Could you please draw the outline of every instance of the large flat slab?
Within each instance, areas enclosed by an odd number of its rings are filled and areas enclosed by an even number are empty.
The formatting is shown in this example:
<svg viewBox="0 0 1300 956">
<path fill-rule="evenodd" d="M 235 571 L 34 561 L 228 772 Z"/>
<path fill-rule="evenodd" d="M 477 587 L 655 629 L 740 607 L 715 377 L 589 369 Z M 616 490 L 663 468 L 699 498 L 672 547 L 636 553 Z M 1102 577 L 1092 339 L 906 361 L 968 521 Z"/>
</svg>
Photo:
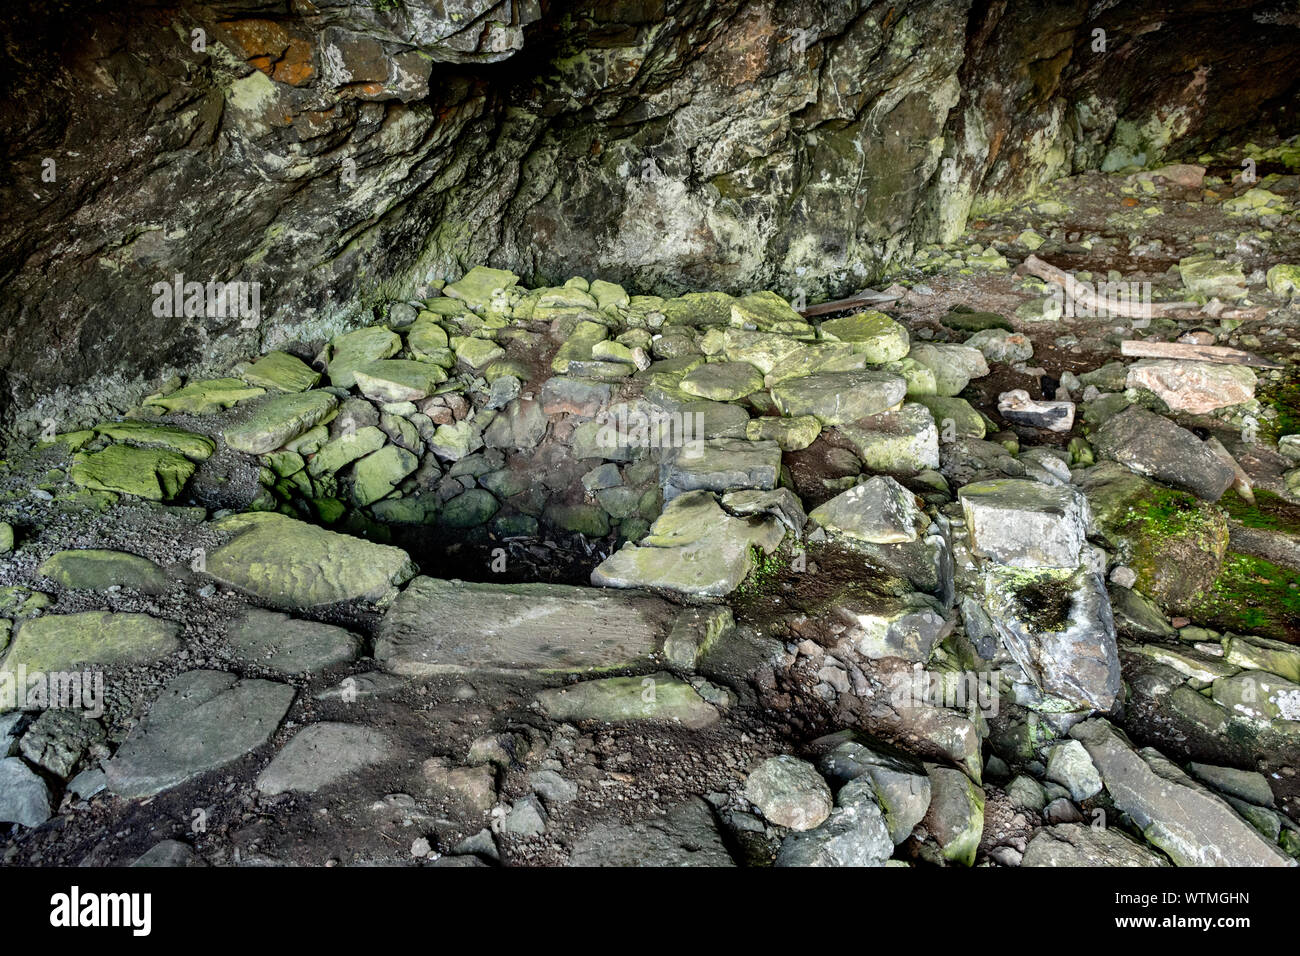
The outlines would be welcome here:
<svg viewBox="0 0 1300 956">
<path fill-rule="evenodd" d="M 127 798 L 149 796 L 224 765 L 267 742 L 277 729 L 296 695 L 291 685 L 262 680 L 239 679 L 235 674 L 195 669 L 172 679 L 152 706 L 147 717 L 134 727 L 113 758 L 104 765 L 110 790 Z"/>
<path fill-rule="evenodd" d="M 668 602 L 650 595 L 610 592 L 568 585 L 471 583 L 418 576 L 393 603 L 377 631 L 375 658 L 391 673 L 416 676 L 467 671 L 513 671 L 578 672 L 644 664 L 658 650 L 675 619 L 678 610 Z"/>
</svg>

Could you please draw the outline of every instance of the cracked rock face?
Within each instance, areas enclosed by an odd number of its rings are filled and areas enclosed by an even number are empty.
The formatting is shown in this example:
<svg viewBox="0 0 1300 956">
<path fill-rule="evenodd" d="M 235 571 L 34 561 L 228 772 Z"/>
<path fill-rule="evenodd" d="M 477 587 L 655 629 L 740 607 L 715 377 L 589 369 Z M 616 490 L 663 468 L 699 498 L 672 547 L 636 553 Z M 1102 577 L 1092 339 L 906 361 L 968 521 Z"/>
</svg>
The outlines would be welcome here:
<svg viewBox="0 0 1300 956">
<path fill-rule="evenodd" d="M 1018 197 L 1052 175 L 1154 161 L 1180 144 L 1193 148 L 1247 123 L 1265 124 L 1295 96 L 1288 69 L 1300 40 L 1263 18 L 1246 16 L 1232 37 L 1258 69 L 1220 69 L 1241 52 L 1223 38 L 1224 9 L 1171 13 L 1156 3 L 1122 4 L 1091 18 L 1086 6 L 970 5 L 960 0 L 911 0 L 901 5 L 780 4 L 771 0 L 648 0 L 625 4 L 506 2 L 363 4 L 329 0 L 282 9 L 242 0 L 161 8 L 107 1 L 75 19 L 30 0 L 5 9 L 29 40 L 3 54 L 12 94 L 0 117 L 13 173 L 0 192 L 15 227 L 0 242 L 0 272 L 10 286 L 0 309 L 0 383 L 13 401 L 3 426 L 28 429 L 61 410 L 123 405 L 186 366 L 220 363 L 253 347 L 324 338 L 371 314 L 377 283 L 408 296 L 477 262 L 507 267 L 538 283 L 594 270 L 638 292 L 775 287 L 789 296 L 849 293 L 909 255 L 916 242 L 952 238 L 986 203 Z M 1106 30 L 1116 56 L 1096 70 L 1096 28 Z M 214 283 L 239 282 L 229 310 L 214 309 Z"/>
</svg>

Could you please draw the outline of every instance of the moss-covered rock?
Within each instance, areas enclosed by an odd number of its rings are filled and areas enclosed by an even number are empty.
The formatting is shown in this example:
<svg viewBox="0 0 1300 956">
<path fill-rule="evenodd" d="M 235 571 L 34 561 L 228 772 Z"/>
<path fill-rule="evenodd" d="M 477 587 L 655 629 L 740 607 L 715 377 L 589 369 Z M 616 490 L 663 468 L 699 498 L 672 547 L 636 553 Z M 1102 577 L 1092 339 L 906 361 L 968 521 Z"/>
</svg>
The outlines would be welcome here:
<svg viewBox="0 0 1300 956">
<path fill-rule="evenodd" d="M 275 606 L 288 609 L 359 599 L 378 601 L 388 599 L 394 586 L 408 580 L 417 570 L 404 551 L 326 530 L 277 513 L 253 513 L 229 516 L 212 523 L 215 530 L 236 535 L 207 557 L 206 572 L 217 580 L 254 595 Z"/>
<path fill-rule="evenodd" d="M 215 450 L 215 443 L 206 436 L 171 426 L 127 420 L 119 422 L 102 423 L 94 427 L 95 433 L 124 443 L 149 447 L 162 447 L 180 453 L 193 460 L 199 462 L 207 460 Z"/>
<path fill-rule="evenodd" d="M 242 423 L 227 428 L 222 436 L 231 449 L 251 454 L 262 454 L 276 450 L 327 419 L 338 407 L 338 400 L 331 392 L 313 391 L 280 395 L 267 401 Z"/>
<path fill-rule="evenodd" d="M 179 493 L 196 468 L 195 463 L 180 453 L 163 449 L 113 445 L 99 452 L 77 455 L 69 471 L 69 477 L 75 485 L 91 490 L 126 494 L 157 501 L 168 501 Z"/>
<path fill-rule="evenodd" d="M 61 551 L 48 558 L 38 569 L 39 573 L 55 581 L 65 588 L 105 591 L 114 585 L 156 595 L 166 592 L 170 583 L 167 577 L 157 565 L 145 558 L 125 552 L 95 549 Z"/>
<path fill-rule="evenodd" d="M 238 378 L 220 378 L 192 382 L 177 390 L 164 395 L 154 395 L 144 399 L 144 404 L 159 407 L 167 411 L 200 415 L 212 414 L 242 402 L 265 395 L 265 389 L 250 385 Z"/>
<path fill-rule="evenodd" d="M 170 654 L 179 647 L 179 625 L 143 614 L 91 611 L 73 614 L 47 615 L 21 622 L 0 670 L 14 672 L 24 666 L 28 673 L 76 670 L 87 665 L 137 664 L 148 663 Z"/>
<path fill-rule="evenodd" d="M 321 378 L 320 374 L 296 357 L 281 351 L 272 351 L 261 357 L 243 372 L 242 377 L 248 383 L 261 388 L 278 392 L 301 392 L 315 387 Z"/>
<path fill-rule="evenodd" d="M 1079 474 L 1078 483 L 1087 496 L 1099 533 L 1116 552 L 1119 561 L 1137 572 L 1136 589 L 1170 610 L 1185 614 L 1195 607 L 1216 581 L 1228 547 L 1228 524 L 1222 512 L 1188 493 L 1167 488 L 1138 476 L 1114 462 L 1103 462 Z"/>
<path fill-rule="evenodd" d="M 869 363 L 876 364 L 895 361 L 903 358 L 909 353 L 910 341 L 906 328 L 883 313 L 876 311 L 867 311 L 857 314 L 823 322 L 820 327 L 822 337 L 829 340 L 849 343 L 853 351 L 863 354 Z"/>
</svg>

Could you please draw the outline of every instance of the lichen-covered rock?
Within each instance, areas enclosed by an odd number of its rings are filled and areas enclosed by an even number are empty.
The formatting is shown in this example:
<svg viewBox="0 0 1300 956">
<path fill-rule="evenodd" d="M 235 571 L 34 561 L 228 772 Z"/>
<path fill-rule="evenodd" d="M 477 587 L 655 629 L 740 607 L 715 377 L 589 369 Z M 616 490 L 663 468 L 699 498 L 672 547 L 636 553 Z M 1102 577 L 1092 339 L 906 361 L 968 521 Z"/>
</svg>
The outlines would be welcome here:
<svg viewBox="0 0 1300 956">
<path fill-rule="evenodd" d="M 810 513 L 809 517 L 831 533 L 876 544 L 890 544 L 915 540 L 929 525 L 929 521 L 919 509 L 915 495 L 890 477 L 876 476 L 824 503 Z"/>
<path fill-rule="evenodd" d="M 169 412 L 187 413 L 197 415 L 205 415 L 214 413 L 265 394 L 265 389 L 252 386 L 237 378 L 220 378 L 216 379 L 193 381 L 175 391 L 162 395 L 149 396 L 144 400 L 145 404 L 159 407 Z"/>
<path fill-rule="evenodd" d="M 678 385 L 681 391 L 709 400 L 726 402 L 742 398 L 764 387 L 764 376 L 756 367 L 744 362 L 720 362 L 704 364 L 686 374 Z"/>
<path fill-rule="evenodd" d="M 665 454 L 661 469 L 661 481 L 666 501 L 686 492 L 704 490 L 719 492 L 738 489 L 771 489 L 776 486 L 781 466 L 781 452 L 775 442 L 753 442 L 742 439 L 713 439 L 701 441 L 695 446 L 685 446 L 671 449 Z"/>
<path fill-rule="evenodd" d="M 350 388 L 356 385 L 354 370 L 359 366 L 396 355 L 402 347 L 401 337 L 384 326 L 373 326 L 338 335 L 331 341 L 332 353 L 327 369 L 332 386 Z"/>
<path fill-rule="evenodd" d="M 707 491 L 687 492 L 670 501 L 645 537 L 636 544 L 627 543 L 598 566 L 591 575 L 593 585 L 629 588 L 661 588 L 704 597 L 721 597 L 734 591 L 755 567 L 755 552 L 772 553 L 780 544 L 786 529 L 772 517 L 734 518 L 723 512 L 714 496 Z"/>
<path fill-rule="evenodd" d="M 782 451 L 800 451 L 811 445 L 821 433 L 821 424 L 815 416 L 808 415 L 792 418 L 780 418 L 767 416 L 746 420 L 744 436 L 751 442 L 774 441 Z"/>
<path fill-rule="evenodd" d="M 891 474 L 912 475 L 927 469 L 937 469 L 940 465 L 939 434 L 930 411 L 923 405 L 908 402 L 897 410 L 886 411 L 838 426 L 838 431 L 870 470 Z"/>
<path fill-rule="evenodd" d="M 849 343 L 853 351 L 864 355 L 868 363 L 877 364 L 895 361 L 903 358 L 909 353 L 910 341 L 906 328 L 883 313 L 874 311 L 866 311 L 847 317 L 825 321 L 820 326 L 820 332 L 824 339 Z"/>
<path fill-rule="evenodd" d="M 931 369 L 935 375 L 936 393 L 942 396 L 956 396 L 968 385 L 971 379 L 989 375 L 988 366 L 984 356 L 978 349 L 964 345 L 913 343 L 908 354 L 909 358 Z"/>
<path fill-rule="evenodd" d="M 320 374 L 293 355 L 280 351 L 271 351 L 261 357 L 242 373 L 242 378 L 251 385 L 280 392 L 301 392 L 315 387 L 321 378 Z"/>
<path fill-rule="evenodd" d="M 1053 486 L 1025 479 L 1002 479 L 969 483 L 958 491 L 973 553 L 1001 564 L 1022 567 L 1047 567 L 1072 569 L 1079 566 L 1088 528 L 1088 511 L 1086 499 L 1074 489 L 1064 486 Z"/>
<path fill-rule="evenodd" d="M 361 364 L 352 369 L 352 375 L 358 388 L 366 397 L 376 401 L 389 403 L 418 401 L 430 395 L 438 385 L 447 380 L 447 374 L 441 367 L 429 363 L 403 359 L 384 359 Z"/>
</svg>

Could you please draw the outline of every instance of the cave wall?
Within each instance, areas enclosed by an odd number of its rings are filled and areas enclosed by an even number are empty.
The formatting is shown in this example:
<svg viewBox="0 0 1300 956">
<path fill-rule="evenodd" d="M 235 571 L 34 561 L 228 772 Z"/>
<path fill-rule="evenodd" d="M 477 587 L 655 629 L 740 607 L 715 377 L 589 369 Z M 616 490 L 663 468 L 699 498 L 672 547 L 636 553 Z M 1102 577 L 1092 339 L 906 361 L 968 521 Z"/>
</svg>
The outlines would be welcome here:
<svg viewBox="0 0 1300 956">
<path fill-rule="evenodd" d="M 317 342 L 340 327 L 374 319 L 388 299 L 419 296 L 478 262 L 513 269 L 533 284 L 578 274 L 620 280 L 633 292 L 766 288 L 813 297 L 854 291 L 905 259 L 917 243 L 954 237 L 969 216 L 1073 171 L 1154 162 L 1295 126 L 1300 21 L 1288 3 L 954 0 L 780 2 L 776 0 L 621 0 L 609 1 L 223 0 L 207 3 L 20 0 L 2 12 L 0 130 L 7 156 L 0 186 L 6 224 L 0 243 L 0 426 L 28 432 L 52 418 L 60 428 L 122 408 L 180 369 L 220 369 L 235 359 L 294 341 Z M 260 283 L 258 319 L 155 316 L 153 285 L 174 277 Z"/>
</svg>

